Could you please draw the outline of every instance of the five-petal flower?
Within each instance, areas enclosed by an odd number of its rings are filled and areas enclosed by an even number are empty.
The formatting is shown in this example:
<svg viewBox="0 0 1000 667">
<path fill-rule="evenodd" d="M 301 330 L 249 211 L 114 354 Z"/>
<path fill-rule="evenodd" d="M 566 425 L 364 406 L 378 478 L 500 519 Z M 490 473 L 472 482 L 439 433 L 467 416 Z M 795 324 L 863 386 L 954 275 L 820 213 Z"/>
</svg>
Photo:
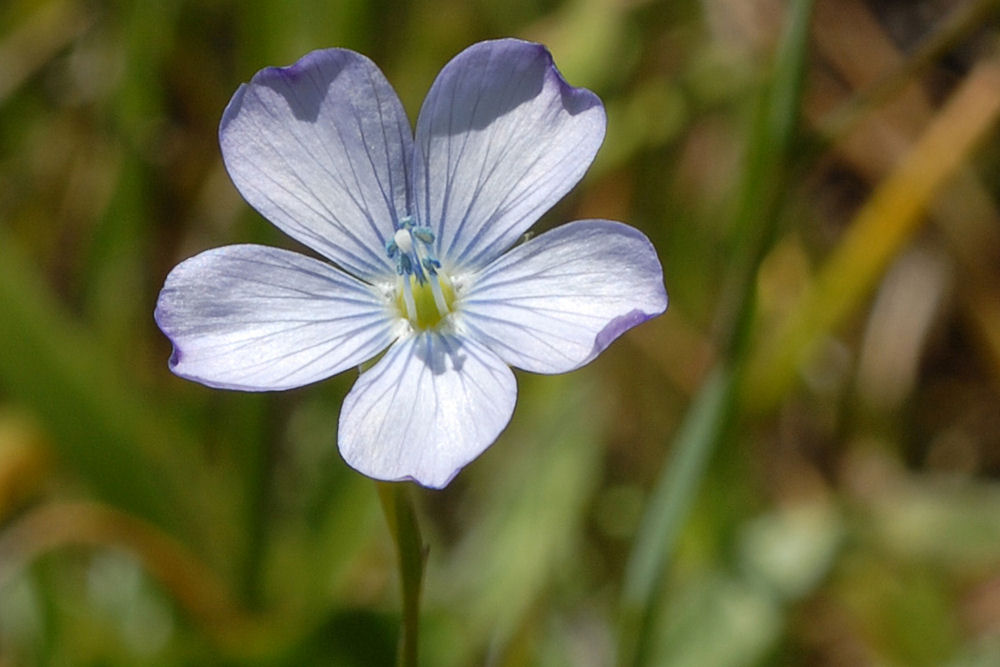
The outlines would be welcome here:
<svg viewBox="0 0 1000 667">
<path fill-rule="evenodd" d="M 567 85 L 542 45 L 505 38 L 473 45 L 454 58 L 439 74 L 421 108 L 414 135 L 397 96 L 378 68 L 368 58 L 343 48 L 311 52 L 289 68 L 265 68 L 237 91 L 221 119 L 220 140 L 226 170 L 245 199 L 276 226 L 330 261 L 260 245 L 236 245 L 209 250 L 179 264 L 167 277 L 155 311 L 156 322 L 174 345 L 169 367 L 178 375 L 214 387 L 252 391 L 289 389 L 320 380 L 385 354 L 361 374 L 341 407 L 338 443 L 344 459 L 361 473 L 383 480 L 411 479 L 426 486 L 442 487 L 495 440 L 512 416 L 517 387 L 510 366 L 541 373 L 561 373 L 585 365 L 624 331 L 664 311 L 667 303 L 659 260 L 646 236 L 616 221 L 588 220 L 566 224 L 515 246 L 526 230 L 584 176 L 604 137 L 605 117 L 601 102 L 591 91 Z"/>
</svg>

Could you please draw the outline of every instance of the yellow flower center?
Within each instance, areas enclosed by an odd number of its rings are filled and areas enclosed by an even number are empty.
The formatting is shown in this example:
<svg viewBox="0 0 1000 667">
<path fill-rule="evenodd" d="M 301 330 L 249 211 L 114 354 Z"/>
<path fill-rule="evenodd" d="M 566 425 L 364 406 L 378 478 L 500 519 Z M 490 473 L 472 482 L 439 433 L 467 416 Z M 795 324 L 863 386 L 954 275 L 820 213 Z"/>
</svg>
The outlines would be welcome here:
<svg viewBox="0 0 1000 667">
<path fill-rule="evenodd" d="M 428 281 L 421 283 L 413 276 L 406 275 L 397 277 L 397 287 L 395 291 L 395 302 L 400 315 L 408 320 L 415 330 L 435 329 L 453 309 L 455 298 L 454 290 L 449 280 L 440 273 L 435 275 Z M 412 297 L 412 313 L 407 304 L 407 286 Z M 440 302 L 434 292 L 439 292 Z"/>
<path fill-rule="evenodd" d="M 441 264 L 435 257 L 433 244 L 435 240 L 434 232 L 428 227 L 418 225 L 408 216 L 399 220 L 396 232 L 386 241 L 386 255 L 395 261 L 397 277 L 395 293 L 396 306 L 400 315 L 408 320 L 415 330 L 436 329 L 453 310 L 455 298 L 454 287 L 447 276 L 439 272 Z"/>
</svg>

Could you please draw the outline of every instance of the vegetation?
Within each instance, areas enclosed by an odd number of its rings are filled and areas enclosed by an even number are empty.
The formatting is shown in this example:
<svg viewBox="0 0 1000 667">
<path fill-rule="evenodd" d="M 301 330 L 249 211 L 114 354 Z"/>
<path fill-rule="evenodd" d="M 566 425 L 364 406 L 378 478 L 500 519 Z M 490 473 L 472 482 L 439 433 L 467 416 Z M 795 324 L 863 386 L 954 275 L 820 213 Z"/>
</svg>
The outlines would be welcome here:
<svg viewBox="0 0 1000 667">
<path fill-rule="evenodd" d="M 346 467 L 336 451 L 337 412 L 354 374 L 278 395 L 219 392 L 176 378 L 166 369 L 171 347 L 151 319 L 156 296 L 170 267 L 201 250 L 238 241 L 294 246 L 241 200 L 221 164 L 215 132 L 232 92 L 263 66 L 289 64 L 316 47 L 343 46 L 365 53 L 383 68 L 413 119 L 434 75 L 457 51 L 482 38 L 514 36 L 546 43 L 568 82 L 594 90 L 608 106 L 609 136 L 584 182 L 541 221 L 541 227 L 584 217 L 623 220 L 645 231 L 659 251 L 672 304 L 666 314 L 630 332 L 587 368 L 562 377 L 518 376 L 520 399 L 511 424 L 498 442 L 442 492 L 414 488 L 427 558 L 419 647 L 423 665 L 982 665 L 1000 663 L 1000 157 L 993 131 L 1000 108 L 997 1 L 737 0 L 413 0 L 268 2 L 264 0 L 7 0 L 0 16 L 0 665 L 380 665 L 394 662 L 401 606 L 395 551 L 374 484 Z"/>
</svg>

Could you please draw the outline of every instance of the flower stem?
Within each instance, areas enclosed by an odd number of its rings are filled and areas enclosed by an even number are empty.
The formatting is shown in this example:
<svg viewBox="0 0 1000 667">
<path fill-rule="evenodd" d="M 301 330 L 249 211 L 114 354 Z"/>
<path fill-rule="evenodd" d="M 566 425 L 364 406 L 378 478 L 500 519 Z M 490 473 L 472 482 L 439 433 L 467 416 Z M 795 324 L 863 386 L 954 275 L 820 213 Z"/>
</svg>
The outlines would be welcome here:
<svg viewBox="0 0 1000 667">
<path fill-rule="evenodd" d="M 383 511 L 397 547 L 402 597 L 402 622 L 397 664 L 401 667 L 415 667 L 418 663 L 418 650 L 420 599 L 426 552 L 420 533 L 415 508 L 406 484 L 395 482 L 376 482 Z"/>
</svg>

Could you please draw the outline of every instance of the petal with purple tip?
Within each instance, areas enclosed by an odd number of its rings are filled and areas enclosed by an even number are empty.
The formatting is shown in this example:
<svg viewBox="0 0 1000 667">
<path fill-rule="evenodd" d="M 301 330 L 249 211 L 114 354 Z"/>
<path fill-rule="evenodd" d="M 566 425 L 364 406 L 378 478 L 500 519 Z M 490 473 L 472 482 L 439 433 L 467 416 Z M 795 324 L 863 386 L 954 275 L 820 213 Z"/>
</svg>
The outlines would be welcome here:
<svg viewBox="0 0 1000 667">
<path fill-rule="evenodd" d="M 439 259 L 457 270 L 481 268 L 516 242 L 519 236 L 578 182 L 591 163 L 603 139 L 606 121 L 602 103 L 591 91 L 569 86 L 556 68 L 548 51 L 542 45 L 511 39 L 475 43 L 442 68 L 424 103 L 417 122 L 414 173 L 416 214 L 421 224 L 432 227 L 438 236 Z"/>
<path fill-rule="evenodd" d="M 157 304 L 154 318 L 175 347 L 169 364 L 173 373 L 212 387 L 256 391 L 288 389 L 321 380 L 366 361 L 387 347 L 396 336 L 388 304 L 372 287 L 323 262 L 290 251 L 255 245 L 236 245 L 209 250 L 181 263 L 168 275 Z"/>
<path fill-rule="evenodd" d="M 663 312 L 667 305 L 661 266 L 651 243 L 641 232 L 624 224 L 597 219 L 566 224 L 528 241 L 508 252 L 473 278 L 467 294 L 458 302 L 460 326 L 514 367 L 541 373 L 562 373 L 587 364 L 626 330 Z"/>
<path fill-rule="evenodd" d="M 397 96 L 379 69 L 368 58 L 343 48 L 311 52 L 290 67 L 263 69 L 237 91 L 224 112 L 219 133 L 224 162 L 231 177 L 245 199 L 276 226 L 353 274 L 366 279 L 392 273 L 393 267 L 383 251 L 386 240 L 392 236 L 397 219 L 408 214 L 410 203 L 409 167 L 412 150 L 412 137 L 409 122 Z"/>
</svg>

